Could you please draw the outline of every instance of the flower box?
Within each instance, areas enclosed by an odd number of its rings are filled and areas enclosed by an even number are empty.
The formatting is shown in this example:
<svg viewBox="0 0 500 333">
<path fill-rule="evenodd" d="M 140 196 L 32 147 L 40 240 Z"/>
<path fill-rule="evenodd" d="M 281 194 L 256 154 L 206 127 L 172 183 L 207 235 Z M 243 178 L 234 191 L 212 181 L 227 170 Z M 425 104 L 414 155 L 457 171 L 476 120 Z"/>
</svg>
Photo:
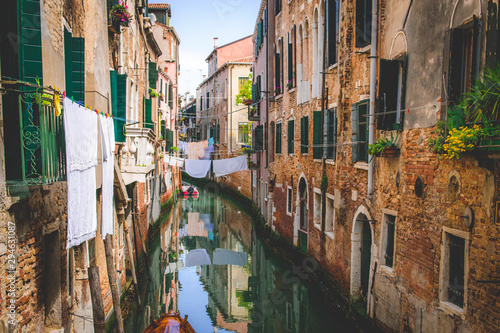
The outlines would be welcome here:
<svg viewBox="0 0 500 333">
<path fill-rule="evenodd" d="M 382 152 L 382 157 L 396 157 L 400 155 L 400 148 L 399 148 L 395 146 L 389 146 L 385 148 L 384 149 Z"/>
</svg>

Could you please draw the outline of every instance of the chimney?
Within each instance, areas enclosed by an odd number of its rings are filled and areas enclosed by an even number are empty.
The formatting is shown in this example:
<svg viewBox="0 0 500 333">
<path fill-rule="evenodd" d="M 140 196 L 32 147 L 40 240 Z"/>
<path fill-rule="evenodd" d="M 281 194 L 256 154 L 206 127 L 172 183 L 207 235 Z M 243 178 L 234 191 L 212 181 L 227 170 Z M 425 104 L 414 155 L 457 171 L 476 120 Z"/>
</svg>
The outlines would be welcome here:
<svg viewBox="0 0 500 333">
<path fill-rule="evenodd" d="M 214 37 L 214 48 L 215 50 L 218 46 L 217 45 L 218 37 Z"/>
</svg>

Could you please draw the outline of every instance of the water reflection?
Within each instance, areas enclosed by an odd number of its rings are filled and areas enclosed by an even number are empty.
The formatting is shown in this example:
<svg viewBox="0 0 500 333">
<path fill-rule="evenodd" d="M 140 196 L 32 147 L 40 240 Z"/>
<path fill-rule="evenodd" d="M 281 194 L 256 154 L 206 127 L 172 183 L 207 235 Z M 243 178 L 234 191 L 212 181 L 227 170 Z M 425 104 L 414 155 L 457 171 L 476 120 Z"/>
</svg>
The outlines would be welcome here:
<svg viewBox="0 0 500 333">
<path fill-rule="evenodd" d="M 279 333 L 283 332 L 355 332 L 354 325 L 330 309 L 317 291 L 306 283 L 307 275 L 317 268 L 315 262 L 307 259 L 292 265 L 282 260 L 262 243 L 252 227 L 252 220 L 239 205 L 222 195 L 216 195 L 200 188 L 198 199 L 188 198 L 181 201 L 161 226 L 160 238 L 150 251 L 151 279 L 147 286 L 146 308 L 142 313 L 141 327 L 148 322 L 149 316 L 157 317 L 165 311 L 172 310 L 188 317 L 189 322 L 197 332 Z M 197 252 L 205 252 L 212 264 L 187 267 L 189 253 L 194 250 L 203 250 Z"/>
</svg>

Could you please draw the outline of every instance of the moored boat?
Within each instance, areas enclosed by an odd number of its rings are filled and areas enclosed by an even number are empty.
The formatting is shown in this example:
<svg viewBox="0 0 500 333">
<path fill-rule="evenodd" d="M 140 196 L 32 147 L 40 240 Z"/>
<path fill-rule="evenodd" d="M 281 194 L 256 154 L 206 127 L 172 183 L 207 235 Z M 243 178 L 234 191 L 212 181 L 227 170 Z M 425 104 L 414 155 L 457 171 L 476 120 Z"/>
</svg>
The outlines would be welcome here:
<svg viewBox="0 0 500 333">
<path fill-rule="evenodd" d="M 187 320 L 187 315 L 182 319 L 179 313 L 175 313 L 171 312 L 167 314 L 162 314 L 158 319 L 151 322 L 142 333 L 195 333 L 195 331 L 192 327 Z"/>
<path fill-rule="evenodd" d="M 197 188 L 191 185 L 183 185 L 182 188 L 182 194 L 185 196 L 194 196 L 192 197 L 198 196 L 198 192 Z"/>
</svg>

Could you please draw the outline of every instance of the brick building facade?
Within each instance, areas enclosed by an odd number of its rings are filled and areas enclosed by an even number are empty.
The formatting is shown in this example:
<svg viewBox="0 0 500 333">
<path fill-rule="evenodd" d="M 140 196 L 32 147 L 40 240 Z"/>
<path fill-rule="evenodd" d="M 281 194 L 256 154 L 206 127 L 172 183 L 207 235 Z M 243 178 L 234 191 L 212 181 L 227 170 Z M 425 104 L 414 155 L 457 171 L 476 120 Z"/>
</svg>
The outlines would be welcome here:
<svg viewBox="0 0 500 333">
<path fill-rule="evenodd" d="M 253 187 L 253 198 L 271 227 L 318 261 L 351 296 L 352 303 L 390 331 L 461 332 L 498 330 L 497 273 L 495 267 L 500 259 L 497 245 L 498 157 L 494 153 L 466 154 L 458 160 L 447 159 L 429 149 L 429 139 L 436 139 L 441 120 L 449 120 L 449 111 L 484 73 L 486 67 L 495 67 L 498 61 L 498 1 L 420 1 L 362 0 L 289 2 L 279 1 L 262 1 L 253 37 L 255 45 L 254 84 L 260 74 L 263 83 L 253 101 L 264 111 L 254 123 L 254 137 L 262 132 L 262 148 L 251 158 L 260 165 L 252 174 L 261 188 Z M 391 136 L 401 153 L 394 157 L 370 157 L 367 145 Z"/>
</svg>

